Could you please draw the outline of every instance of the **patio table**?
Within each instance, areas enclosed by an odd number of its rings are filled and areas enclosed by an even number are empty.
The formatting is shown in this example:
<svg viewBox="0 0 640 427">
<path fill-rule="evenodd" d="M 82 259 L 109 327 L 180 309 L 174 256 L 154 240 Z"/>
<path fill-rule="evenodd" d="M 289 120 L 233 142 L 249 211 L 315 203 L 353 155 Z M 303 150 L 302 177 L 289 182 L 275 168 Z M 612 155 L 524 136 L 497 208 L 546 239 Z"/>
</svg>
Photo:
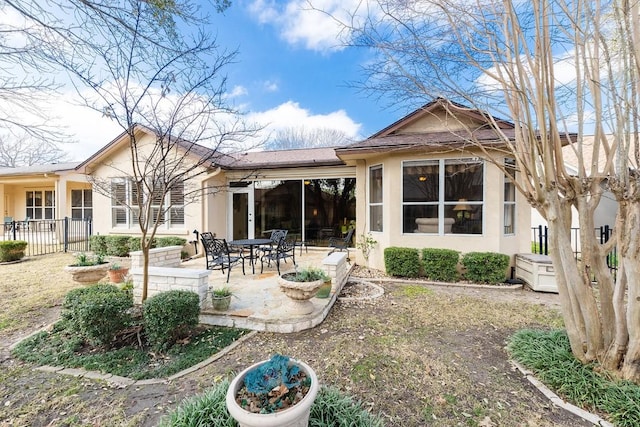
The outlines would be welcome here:
<svg viewBox="0 0 640 427">
<path fill-rule="evenodd" d="M 250 255 L 250 260 L 253 274 L 255 274 L 254 249 L 254 247 L 258 246 L 272 243 L 271 239 L 263 238 L 258 238 L 256 239 L 244 239 L 232 240 L 228 242 L 231 245 L 247 247 L 249 248 Z"/>
</svg>

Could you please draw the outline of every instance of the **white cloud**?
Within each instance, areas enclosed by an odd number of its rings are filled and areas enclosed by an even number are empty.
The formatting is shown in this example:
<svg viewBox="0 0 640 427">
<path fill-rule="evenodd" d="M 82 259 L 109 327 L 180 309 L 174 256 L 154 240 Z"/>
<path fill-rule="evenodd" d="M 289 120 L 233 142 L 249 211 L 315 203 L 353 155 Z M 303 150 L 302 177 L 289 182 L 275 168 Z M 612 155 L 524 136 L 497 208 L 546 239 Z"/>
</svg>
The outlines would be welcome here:
<svg viewBox="0 0 640 427">
<path fill-rule="evenodd" d="M 227 97 L 230 98 L 234 98 L 242 96 L 248 95 L 248 91 L 245 87 L 240 85 L 237 85 L 232 88 L 231 92 L 228 93 Z"/>
<path fill-rule="evenodd" d="M 343 37 L 348 36 L 348 31 L 343 23 L 350 23 L 353 15 L 361 17 L 363 12 L 362 8 L 363 2 L 359 0 L 314 0 L 310 2 L 306 0 L 291 0 L 287 2 L 282 2 L 266 0 L 255 0 L 249 7 L 249 11 L 260 23 L 272 25 L 279 29 L 281 37 L 291 45 L 301 45 L 310 50 L 320 51 L 339 50 L 344 48 Z"/>
<path fill-rule="evenodd" d="M 263 83 L 263 87 L 266 92 L 277 92 L 279 88 L 279 87 L 278 83 L 273 81 L 268 80 Z"/>
<path fill-rule="evenodd" d="M 298 102 L 290 101 L 286 102 L 266 111 L 249 113 L 247 118 L 251 121 L 266 126 L 261 136 L 265 137 L 271 132 L 281 129 L 303 127 L 306 129 L 334 129 L 344 132 L 347 137 L 356 139 L 360 138 L 361 124 L 354 121 L 350 118 L 345 110 L 339 110 L 323 114 L 314 114 L 308 110 L 301 107 Z"/>
</svg>

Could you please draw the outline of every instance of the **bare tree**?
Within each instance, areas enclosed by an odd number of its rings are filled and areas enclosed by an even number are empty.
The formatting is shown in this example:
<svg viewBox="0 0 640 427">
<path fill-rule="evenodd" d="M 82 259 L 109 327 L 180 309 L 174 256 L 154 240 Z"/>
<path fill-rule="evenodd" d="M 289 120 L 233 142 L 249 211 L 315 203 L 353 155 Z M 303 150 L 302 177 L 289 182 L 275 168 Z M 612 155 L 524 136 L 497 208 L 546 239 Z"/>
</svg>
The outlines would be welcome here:
<svg viewBox="0 0 640 427">
<path fill-rule="evenodd" d="M 127 168 L 111 163 L 107 165 L 113 169 L 114 176 L 129 183 L 131 190 L 130 197 L 118 196 L 117 183 L 112 180 L 92 178 L 94 191 L 109 197 L 113 197 L 136 218 L 141 232 L 141 243 L 144 260 L 143 302 L 147 297 L 148 279 L 148 254 L 158 226 L 175 217 L 185 205 L 196 200 L 205 193 L 218 190 L 214 188 L 204 189 L 197 185 L 197 178 L 215 172 L 217 165 L 230 162 L 229 154 L 237 144 L 253 133 L 239 118 L 235 111 L 225 104 L 225 78 L 221 70 L 235 58 L 236 52 L 224 52 L 206 34 L 198 32 L 189 40 L 183 37 L 174 39 L 168 46 L 160 46 L 144 35 L 144 4 L 138 3 L 140 10 L 124 17 L 129 24 L 127 31 L 118 31 L 111 27 L 102 26 L 98 23 L 91 29 L 101 41 L 82 53 L 96 58 L 91 66 L 79 67 L 67 66 L 81 83 L 80 88 L 89 87 L 93 89 L 93 95 L 83 95 L 87 106 L 103 113 L 118 123 L 126 134 L 131 162 Z M 151 145 L 138 137 L 142 127 L 155 137 Z"/>
<path fill-rule="evenodd" d="M 290 127 L 277 130 L 273 136 L 266 143 L 265 148 L 271 150 L 278 150 L 304 148 L 329 147 L 333 147 L 347 144 L 354 141 L 346 135 L 346 133 L 337 129 L 325 128 L 307 128 L 302 126 L 300 127 Z"/>
<path fill-rule="evenodd" d="M 47 141 L 41 141 L 37 139 L 32 139 L 30 135 L 24 134 L 19 137 L 14 138 L 8 137 L 0 137 L 0 167 L 13 167 L 64 162 L 67 160 L 67 153 L 59 148 L 54 143 Z"/>
<path fill-rule="evenodd" d="M 55 124 L 56 113 L 46 109 L 47 100 L 56 95 L 63 86 L 65 64 L 80 64 L 83 51 L 88 52 L 95 40 L 85 25 L 89 22 L 99 22 L 118 31 L 136 32 L 139 36 L 156 45 L 166 45 L 174 39 L 177 23 L 205 23 L 205 17 L 199 15 L 197 5 L 189 0 L 166 1 L 158 0 L 50 0 L 45 2 L 36 0 L 7 0 L 0 3 L 0 57 L 0 135 L 6 140 L 19 138 L 24 134 L 47 145 L 68 142 L 69 138 L 66 131 Z M 144 4 L 145 32 L 137 30 L 131 26 L 132 14 Z M 230 0 L 209 0 L 216 10 L 221 11 L 230 6 Z"/>
<path fill-rule="evenodd" d="M 407 104 L 442 96 L 460 103 L 441 102 L 454 113 L 462 104 L 493 114 L 486 116 L 504 147 L 504 155 L 515 159 L 519 173 L 518 188 L 549 223 L 550 254 L 555 267 L 565 325 L 575 357 L 583 363 L 598 361 L 606 369 L 632 381 L 640 381 L 640 238 L 640 175 L 637 168 L 640 162 L 640 113 L 640 6 L 637 2 L 540 0 L 525 2 L 498 0 L 380 1 L 367 3 L 369 9 L 356 11 L 347 26 L 352 38 L 350 44 L 374 49 L 377 58 L 367 62 L 363 87 L 384 98 Z M 596 239 L 593 214 L 605 190 L 611 190 L 619 203 L 613 238 L 603 245 Z M 578 209 L 582 255 L 580 262 L 575 259 L 570 245 L 571 207 Z M 515 123 L 515 136 L 509 137 L 498 126 L 495 116 L 506 116 Z M 607 267 L 605 257 L 615 244 L 618 251 L 618 273 L 614 276 Z M 579 159 L 577 175 L 564 167 L 567 152 Z M 484 149 L 473 137 L 473 129 L 468 128 L 469 143 Z M 594 133 L 588 143 L 586 132 Z"/>
</svg>

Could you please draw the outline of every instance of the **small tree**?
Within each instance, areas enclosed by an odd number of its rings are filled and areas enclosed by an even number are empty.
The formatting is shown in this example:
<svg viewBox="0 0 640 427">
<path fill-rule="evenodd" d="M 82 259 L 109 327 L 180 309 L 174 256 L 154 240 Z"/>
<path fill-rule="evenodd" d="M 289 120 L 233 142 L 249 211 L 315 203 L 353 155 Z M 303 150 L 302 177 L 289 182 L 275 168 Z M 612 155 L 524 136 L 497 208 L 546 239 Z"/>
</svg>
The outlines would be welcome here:
<svg viewBox="0 0 640 427">
<path fill-rule="evenodd" d="M 101 25 L 99 20 L 87 21 L 87 29 L 97 41 L 86 47 L 77 63 L 64 63 L 76 80 L 93 90 L 91 94 L 79 91 L 87 106 L 103 113 L 118 123 L 128 144 L 130 163 L 126 168 L 112 162 L 105 164 L 129 191 L 124 193 L 120 184 L 108 179 L 92 177 L 93 191 L 113 199 L 135 218 L 141 233 L 141 249 L 144 259 L 142 300 L 147 299 L 149 251 L 159 225 L 183 212 L 184 206 L 198 199 L 204 193 L 218 191 L 215 187 L 205 188 L 195 185 L 198 178 L 213 173 L 220 164 L 228 164 L 230 150 L 246 136 L 254 133 L 242 123 L 235 111 L 225 104 L 225 79 L 221 70 L 234 59 L 236 52 L 224 52 L 202 31 L 192 36 L 179 36 L 172 25 L 149 28 L 145 19 L 156 10 L 145 2 L 135 2 L 133 11 L 115 11 L 128 24 L 124 30 Z M 170 37 L 159 44 L 158 32 Z M 152 135 L 152 141 L 145 139 L 140 135 Z M 85 61 L 88 56 L 94 58 L 92 62 Z"/>
</svg>

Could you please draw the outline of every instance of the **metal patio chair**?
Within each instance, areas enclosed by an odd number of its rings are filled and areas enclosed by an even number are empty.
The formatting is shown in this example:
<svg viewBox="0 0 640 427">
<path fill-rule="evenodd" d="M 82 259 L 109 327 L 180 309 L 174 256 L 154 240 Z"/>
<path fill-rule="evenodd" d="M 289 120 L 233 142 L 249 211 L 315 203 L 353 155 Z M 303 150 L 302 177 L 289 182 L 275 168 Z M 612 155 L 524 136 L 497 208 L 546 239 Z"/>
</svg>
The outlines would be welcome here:
<svg viewBox="0 0 640 427">
<path fill-rule="evenodd" d="M 349 246 L 351 243 L 355 229 L 351 228 L 344 237 L 333 237 L 329 238 L 329 247 L 333 248 L 329 253 L 329 255 L 336 251 L 340 251 L 347 250 L 347 259 L 349 259 Z"/>
<path fill-rule="evenodd" d="M 273 260 L 276 264 L 277 271 L 280 275 L 280 260 L 286 262 L 287 257 L 291 259 L 295 266 L 296 235 L 292 237 L 286 237 L 282 238 L 274 249 L 269 252 L 263 254 L 260 259 L 261 261 L 261 275 L 263 271 L 265 261 L 270 266 Z"/>
<path fill-rule="evenodd" d="M 232 267 L 241 263 L 243 274 L 245 274 L 244 258 L 240 255 L 232 255 L 225 239 L 218 239 L 214 238 L 212 233 L 208 232 L 202 232 L 200 236 L 205 253 L 206 261 L 206 268 L 212 270 L 220 269 L 222 273 L 227 269 L 227 284 L 229 281 L 230 274 Z"/>
</svg>

